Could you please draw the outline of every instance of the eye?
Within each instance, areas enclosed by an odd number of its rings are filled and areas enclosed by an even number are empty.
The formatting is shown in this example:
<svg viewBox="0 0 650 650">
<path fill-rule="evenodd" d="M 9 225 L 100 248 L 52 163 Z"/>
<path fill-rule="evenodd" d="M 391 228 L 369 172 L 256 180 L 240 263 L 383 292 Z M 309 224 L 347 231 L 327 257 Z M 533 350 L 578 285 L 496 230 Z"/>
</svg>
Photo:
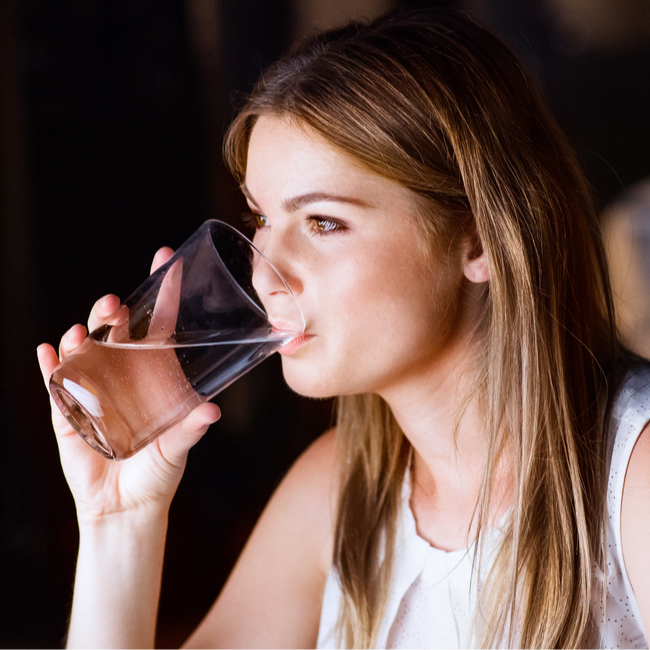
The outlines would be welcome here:
<svg viewBox="0 0 650 650">
<path fill-rule="evenodd" d="M 313 234 L 320 236 L 321 235 L 327 235 L 334 232 L 343 231 L 347 229 L 345 225 L 338 221 L 333 219 L 316 216 L 312 216 L 308 218 Z"/>
<path fill-rule="evenodd" d="M 265 215 L 250 212 L 242 214 L 242 219 L 246 227 L 254 232 L 265 227 L 269 226 L 268 219 Z"/>
</svg>

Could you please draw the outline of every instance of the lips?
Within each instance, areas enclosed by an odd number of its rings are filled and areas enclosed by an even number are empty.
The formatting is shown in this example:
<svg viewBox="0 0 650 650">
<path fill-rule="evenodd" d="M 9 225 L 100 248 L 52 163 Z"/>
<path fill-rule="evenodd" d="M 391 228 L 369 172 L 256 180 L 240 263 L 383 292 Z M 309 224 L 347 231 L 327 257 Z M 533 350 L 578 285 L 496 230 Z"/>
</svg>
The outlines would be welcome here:
<svg viewBox="0 0 650 650">
<path fill-rule="evenodd" d="M 291 355 L 313 337 L 313 335 L 304 332 L 297 336 L 277 350 L 281 355 Z M 285 333 L 295 331 L 295 327 L 292 327 L 287 323 L 281 320 L 269 319 L 273 329 L 273 331 Z"/>
<path fill-rule="evenodd" d="M 313 338 L 313 335 L 307 334 L 302 334 L 289 342 L 277 351 L 282 355 L 289 356 L 295 352 L 306 343 Z"/>
</svg>

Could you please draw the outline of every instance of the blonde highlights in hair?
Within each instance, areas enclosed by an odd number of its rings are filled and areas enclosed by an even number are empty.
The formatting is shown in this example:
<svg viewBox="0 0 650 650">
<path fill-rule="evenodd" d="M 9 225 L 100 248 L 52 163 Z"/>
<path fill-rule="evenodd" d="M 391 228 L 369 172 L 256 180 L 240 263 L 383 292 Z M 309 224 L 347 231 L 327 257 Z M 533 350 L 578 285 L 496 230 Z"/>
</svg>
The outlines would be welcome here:
<svg viewBox="0 0 650 650">
<path fill-rule="evenodd" d="M 471 391 L 480 398 L 488 450 L 475 514 L 479 550 L 487 527 L 495 472 L 507 448 L 514 478 L 514 503 L 497 556 L 478 598 L 473 642 L 486 647 L 517 644 L 526 647 L 580 647 L 592 642 L 597 627 L 591 603 L 595 566 L 601 566 L 604 504 L 604 415 L 609 393 L 607 381 L 618 352 L 607 272 L 596 219 L 585 180 L 569 147 L 515 58 L 500 41 L 461 14 L 427 11 L 394 15 L 319 35 L 269 69 L 231 126 L 225 142 L 225 158 L 236 177 L 244 180 L 249 136 L 259 115 L 276 115 L 312 130 L 368 169 L 406 187 L 422 198 L 422 233 L 433 254 L 449 247 L 461 233 L 473 233 L 488 257 L 490 277 L 482 323 L 476 332 L 481 350 Z M 344 595 L 340 621 L 342 640 L 349 647 L 371 647 L 375 643 L 385 608 L 392 566 L 394 536 L 409 445 L 386 403 L 374 394 L 339 397 L 337 429 L 342 477 L 334 556 Z"/>
</svg>

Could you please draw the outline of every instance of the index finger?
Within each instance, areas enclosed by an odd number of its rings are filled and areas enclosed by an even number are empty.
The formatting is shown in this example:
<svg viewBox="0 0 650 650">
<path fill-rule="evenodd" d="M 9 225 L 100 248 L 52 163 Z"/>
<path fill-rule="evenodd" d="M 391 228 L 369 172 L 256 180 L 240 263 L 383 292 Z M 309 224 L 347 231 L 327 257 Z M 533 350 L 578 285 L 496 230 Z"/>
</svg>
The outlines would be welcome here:
<svg viewBox="0 0 650 650">
<path fill-rule="evenodd" d="M 170 247 L 161 247 L 155 254 L 152 262 L 151 269 L 151 273 L 155 272 L 157 269 L 165 263 L 173 256 L 174 252 Z"/>
<path fill-rule="evenodd" d="M 45 343 L 38 346 L 37 351 L 37 356 L 43 379 L 47 389 L 50 378 L 54 369 L 59 364 L 59 359 L 54 348 L 49 344 Z"/>
</svg>

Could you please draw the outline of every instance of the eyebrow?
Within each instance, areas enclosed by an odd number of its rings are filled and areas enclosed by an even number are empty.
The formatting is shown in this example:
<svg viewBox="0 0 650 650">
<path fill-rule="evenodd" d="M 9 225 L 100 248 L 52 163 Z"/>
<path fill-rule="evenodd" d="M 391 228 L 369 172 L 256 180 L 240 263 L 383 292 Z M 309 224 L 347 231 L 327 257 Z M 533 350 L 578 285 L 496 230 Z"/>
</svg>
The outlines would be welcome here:
<svg viewBox="0 0 650 650">
<path fill-rule="evenodd" d="M 322 202 L 327 202 L 349 204 L 361 207 L 372 207 L 369 203 L 354 197 L 350 197 L 324 192 L 307 192 L 307 193 L 286 199 L 282 203 L 282 208 L 288 212 L 294 212 L 311 203 Z M 257 206 L 244 183 L 240 186 L 243 193 L 250 202 Z"/>
</svg>

